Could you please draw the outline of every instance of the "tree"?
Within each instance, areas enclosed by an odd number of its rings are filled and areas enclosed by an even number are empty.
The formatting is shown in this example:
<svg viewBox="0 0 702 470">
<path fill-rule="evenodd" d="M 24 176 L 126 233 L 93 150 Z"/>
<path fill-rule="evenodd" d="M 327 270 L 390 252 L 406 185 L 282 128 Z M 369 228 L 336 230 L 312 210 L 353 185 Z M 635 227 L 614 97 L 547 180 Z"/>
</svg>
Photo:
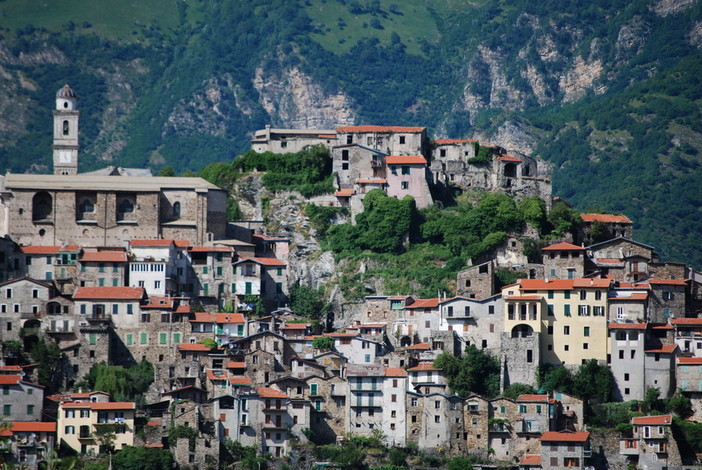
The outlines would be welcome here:
<svg viewBox="0 0 702 470">
<path fill-rule="evenodd" d="M 114 424 L 102 424 L 95 427 L 95 431 L 91 434 L 100 447 L 102 453 L 111 453 L 114 449 L 114 442 L 116 438 L 116 432 L 118 425 Z"/>
<path fill-rule="evenodd" d="M 114 467 L 123 470 L 171 470 L 173 467 L 173 456 L 169 450 L 160 448 L 138 447 L 127 446 L 119 451 L 113 458 Z"/>
<path fill-rule="evenodd" d="M 200 341 L 200 344 L 202 344 L 206 347 L 211 350 L 215 350 L 218 349 L 218 345 L 216 341 L 212 338 L 205 338 Z"/>
<path fill-rule="evenodd" d="M 600 402 L 606 402 L 610 401 L 611 393 L 613 386 L 613 377 L 610 369 L 605 365 L 601 365 L 594 359 L 590 359 L 580 366 L 573 377 L 573 393 L 583 400 L 596 400 Z"/>
<path fill-rule="evenodd" d="M 62 352 L 56 343 L 52 342 L 48 342 L 41 338 L 32 348 L 30 353 L 33 360 L 39 364 L 38 370 L 39 374 L 39 383 L 43 385 L 49 385 L 54 383 L 54 375 L 62 356 Z"/>
<path fill-rule="evenodd" d="M 690 398 L 683 394 L 679 388 L 675 393 L 673 397 L 668 400 L 668 409 L 676 414 L 683 419 L 689 417 L 693 412 Z"/>
<path fill-rule="evenodd" d="M 171 166 L 165 165 L 167 166 L 162 167 L 159 172 L 159 176 L 164 177 L 174 177 L 175 175 L 175 171 Z"/>
<path fill-rule="evenodd" d="M 318 336 L 313 339 L 312 344 L 313 348 L 321 350 L 329 350 L 333 349 L 334 343 L 333 339 L 329 337 L 325 336 Z"/>
<path fill-rule="evenodd" d="M 134 401 L 145 393 L 154 380 L 154 372 L 153 365 L 144 359 L 138 364 L 126 369 L 121 366 L 109 365 L 103 362 L 93 365 L 88 373 L 84 377 L 84 386 L 92 390 L 99 390 L 104 391 L 110 394 L 113 400 L 118 401 Z"/>
<path fill-rule="evenodd" d="M 565 367 L 545 364 L 544 365 L 540 365 L 537 371 L 537 386 L 547 392 L 555 391 L 559 391 L 567 393 L 572 393 L 573 385 L 573 378 L 570 370 Z"/>
<path fill-rule="evenodd" d="M 448 380 L 449 388 L 455 393 L 461 396 L 466 396 L 472 392 L 489 397 L 497 396 L 499 389 L 499 374 L 500 368 L 498 360 L 471 344 L 466 350 L 465 356 L 461 359 L 446 352 L 440 354 L 434 362 L 435 367 L 442 369 Z"/>
<path fill-rule="evenodd" d="M 291 288 L 290 293 L 290 306 L 294 313 L 301 316 L 312 319 L 319 319 L 325 317 L 327 309 L 323 297 L 323 293 L 322 289 L 314 289 L 310 287 L 301 285 L 296 285 Z"/>
</svg>

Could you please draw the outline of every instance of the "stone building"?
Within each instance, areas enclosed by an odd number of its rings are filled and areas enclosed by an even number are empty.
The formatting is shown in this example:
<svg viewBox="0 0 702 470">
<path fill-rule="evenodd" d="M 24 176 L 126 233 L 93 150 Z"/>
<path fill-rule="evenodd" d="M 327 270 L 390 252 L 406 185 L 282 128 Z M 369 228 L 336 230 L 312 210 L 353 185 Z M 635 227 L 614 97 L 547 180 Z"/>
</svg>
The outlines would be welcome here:
<svg viewBox="0 0 702 470">
<path fill-rule="evenodd" d="M 6 439 L 3 458 L 5 463 L 12 468 L 25 468 L 34 469 L 39 468 L 40 462 L 45 461 L 49 452 L 53 449 L 56 441 L 56 422 L 48 422 L 30 421 L 32 422 L 7 422 L 7 427 L 0 431 L 0 438 Z"/>
<path fill-rule="evenodd" d="M 676 388 L 680 390 L 683 394 L 691 400 L 693 414 L 692 418 L 698 422 L 702 417 L 702 357 L 678 357 L 675 375 L 676 379 Z"/>
<path fill-rule="evenodd" d="M 103 249 L 95 251 L 83 250 L 78 260 L 79 267 L 76 277 L 77 285 L 81 287 L 121 286 L 125 286 L 128 278 L 128 256 L 124 249 Z"/>
<path fill-rule="evenodd" d="M 430 167 L 433 183 L 441 188 L 457 187 L 465 191 L 476 190 L 500 192 L 523 198 L 535 196 L 547 201 L 551 199 L 551 166 L 546 162 L 518 153 L 508 154 L 504 149 L 497 147 L 488 147 L 490 154 L 488 160 L 475 161 L 478 145 L 475 141 L 463 139 L 437 139 L 432 154 L 432 162 Z"/>
<path fill-rule="evenodd" d="M 556 279 L 569 279 L 582 278 L 585 274 L 585 268 L 586 252 L 585 248 L 575 245 L 567 243 L 559 243 L 542 248 L 545 277 Z"/>
<path fill-rule="evenodd" d="M 66 84 L 56 94 L 55 109 L 53 112 L 54 117 L 53 134 L 53 152 L 54 174 L 59 175 L 76 175 L 78 168 L 79 136 L 79 117 L 80 113 L 77 108 L 77 104 L 78 98 L 75 92 Z"/>
<path fill-rule="evenodd" d="M 405 404 L 408 411 L 407 442 L 416 444 L 423 448 L 445 451 L 451 455 L 464 455 L 467 449 L 464 415 L 464 403 L 465 399 L 457 396 L 440 393 L 422 393 L 410 391 L 406 394 Z"/>
<path fill-rule="evenodd" d="M 0 388 L 2 389 L 0 403 L 2 406 L 2 415 L 4 421 L 42 421 L 42 415 L 44 392 L 44 387 L 24 380 L 23 373 L 17 374 L 0 374 Z"/>
<path fill-rule="evenodd" d="M 259 153 L 269 152 L 276 153 L 293 153 L 298 152 L 309 146 L 321 145 L 330 148 L 335 144 L 337 140 L 336 131 L 332 129 L 322 130 L 324 129 L 287 129 L 273 128 L 269 125 L 266 125 L 265 129 L 255 131 L 254 136 L 251 142 L 253 150 Z"/>
<path fill-rule="evenodd" d="M 425 155 L 428 147 L 427 132 L 425 127 L 380 126 L 372 125 L 362 125 L 360 126 L 344 126 L 336 129 L 337 138 L 340 145 L 360 144 L 370 148 L 379 150 L 387 155 Z"/>
<path fill-rule="evenodd" d="M 649 278 L 647 281 L 650 286 L 650 292 L 648 304 L 648 315 L 649 321 L 660 323 L 665 323 L 671 318 L 680 318 L 686 316 L 687 308 L 687 300 L 689 289 L 689 281 L 684 279 L 657 279 Z"/>
<path fill-rule="evenodd" d="M 543 433 L 540 439 L 541 445 L 541 465 L 543 469 L 568 468 L 584 469 L 590 465 L 592 454 L 590 447 L 590 432 L 562 432 L 550 431 Z"/>
<path fill-rule="evenodd" d="M 39 281 L 24 277 L 0 283 L 0 341 L 22 341 L 27 351 L 37 340 L 42 331 L 47 329 L 50 324 L 47 320 L 56 318 L 69 310 L 70 301 L 61 297 L 53 282 Z"/>
<path fill-rule="evenodd" d="M 629 218 L 624 215 L 592 213 L 584 213 L 579 215 L 583 223 L 580 227 L 580 233 L 578 238 L 581 240 L 591 239 L 594 234 L 592 233 L 593 225 L 599 225 L 599 233 L 596 235 L 609 239 L 621 237 L 631 239 L 633 236 L 633 223 Z"/>
<path fill-rule="evenodd" d="M 187 239 L 198 245 L 214 238 L 223 238 L 226 230 L 226 192 L 200 178 L 101 176 L 86 178 L 80 175 L 50 175 L 10 174 L 4 178 L 4 190 L 12 194 L 1 202 L 6 215 L 0 228 L 0 234 L 9 235 L 21 245 L 62 245 L 79 244 L 83 246 L 124 246 L 131 238 L 168 238 Z"/>
<path fill-rule="evenodd" d="M 482 299 L 492 296 L 495 292 L 495 267 L 493 262 L 489 261 L 469 268 L 461 271 L 457 275 L 456 295 L 462 297 Z"/>
<path fill-rule="evenodd" d="M 334 147 L 331 152 L 332 158 L 332 171 L 336 174 L 338 188 L 342 188 L 353 189 L 357 180 L 373 178 L 386 179 L 386 157 L 389 155 L 377 149 L 357 143 L 339 145 Z"/>
<path fill-rule="evenodd" d="M 675 465 L 679 465 L 679 453 L 675 444 L 675 439 L 670 439 L 671 433 L 672 415 L 661 415 L 659 416 L 644 416 L 632 418 L 633 431 L 630 437 L 625 437 L 620 440 L 620 454 L 627 456 L 627 460 L 643 470 L 663 470 Z"/>
</svg>

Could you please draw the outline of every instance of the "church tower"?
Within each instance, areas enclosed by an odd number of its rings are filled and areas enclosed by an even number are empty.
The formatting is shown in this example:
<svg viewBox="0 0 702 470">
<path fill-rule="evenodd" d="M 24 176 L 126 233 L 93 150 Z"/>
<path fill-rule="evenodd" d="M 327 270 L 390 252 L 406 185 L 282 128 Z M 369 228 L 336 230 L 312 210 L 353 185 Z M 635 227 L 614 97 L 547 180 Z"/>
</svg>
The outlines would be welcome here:
<svg viewBox="0 0 702 470">
<path fill-rule="evenodd" d="M 79 149 L 78 136 L 79 111 L 77 109 L 77 97 L 74 91 L 66 84 L 56 93 L 56 108 L 53 112 L 54 116 L 53 149 L 53 156 L 54 174 L 59 175 L 73 175 L 77 174 L 78 166 L 78 153 Z"/>
</svg>

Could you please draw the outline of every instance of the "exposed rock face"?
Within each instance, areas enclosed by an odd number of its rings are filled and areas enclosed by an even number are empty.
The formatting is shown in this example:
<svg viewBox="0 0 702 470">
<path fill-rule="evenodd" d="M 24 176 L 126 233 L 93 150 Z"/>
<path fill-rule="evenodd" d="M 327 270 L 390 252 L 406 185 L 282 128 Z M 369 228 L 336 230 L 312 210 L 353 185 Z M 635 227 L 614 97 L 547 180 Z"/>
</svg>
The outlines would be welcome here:
<svg viewBox="0 0 702 470">
<path fill-rule="evenodd" d="M 616 44 L 616 57 L 618 61 L 629 59 L 639 53 L 642 49 L 650 33 L 650 26 L 644 22 L 641 18 L 637 16 L 622 26 L 619 32 Z"/>
<path fill-rule="evenodd" d="M 290 128 L 315 129 L 335 128 L 339 125 L 346 125 L 354 123 L 354 109 L 350 99 L 343 92 L 331 93 L 327 92 L 309 76 L 296 66 L 281 69 L 280 72 L 271 74 L 261 66 L 256 69 L 253 83 L 260 96 L 260 103 L 272 118 L 274 123 Z"/>
<path fill-rule="evenodd" d="M 694 24 L 694 25 L 688 36 L 691 44 L 699 49 L 702 48 L 702 22 L 698 22 Z"/>
<path fill-rule="evenodd" d="M 482 142 L 498 144 L 502 147 L 511 151 L 515 151 L 529 155 L 533 153 L 537 145 L 537 139 L 530 128 L 520 122 L 512 121 L 505 121 L 498 129 L 496 133 L 489 135 L 478 135 L 477 139 Z"/>
<path fill-rule="evenodd" d="M 561 77 L 559 85 L 564 94 L 563 102 L 569 103 L 574 102 L 586 95 L 588 90 L 593 89 L 594 82 L 601 76 L 603 69 L 601 61 L 597 60 L 587 63 L 579 56 L 574 59 L 573 67 Z"/>
<path fill-rule="evenodd" d="M 695 4 L 697 0 L 658 0 L 653 3 L 652 8 L 655 13 L 661 16 L 666 16 L 678 13 L 690 7 Z"/>
</svg>

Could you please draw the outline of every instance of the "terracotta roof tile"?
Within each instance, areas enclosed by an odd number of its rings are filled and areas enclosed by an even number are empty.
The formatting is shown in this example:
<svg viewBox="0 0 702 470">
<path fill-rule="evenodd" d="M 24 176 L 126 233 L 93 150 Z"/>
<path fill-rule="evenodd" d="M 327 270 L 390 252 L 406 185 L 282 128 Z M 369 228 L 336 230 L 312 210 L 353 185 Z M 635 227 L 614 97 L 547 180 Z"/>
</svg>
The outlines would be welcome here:
<svg viewBox="0 0 702 470">
<path fill-rule="evenodd" d="M 250 378 L 246 377 L 230 377 L 229 381 L 231 385 L 240 386 L 253 386 L 253 382 Z"/>
<path fill-rule="evenodd" d="M 208 370 L 206 374 L 207 374 L 207 378 L 212 381 L 219 380 L 227 380 L 228 376 L 226 373 L 214 371 L 215 370 Z"/>
<path fill-rule="evenodd" d="M 246 322 L 244 315 L 239 313 L 216 313 L 216 322 L 219 324 L 240 324 Z"/>
<path fill-rule="evenodd" d="M 387 184 L 387 180 L 385 179 L 378 178 L 368 179 L 364 179 L 360 178 L 355 180 L 355 182 L 359 184 Z"/>
<path fill-rule="evenodd" d="M 621 223 L 632 224 L 632 222 L 629 218 L 624 215 L 606 214 L 589 213 L 580 214 L 581 219 L 586 222 L 616 223 Z"/>
<path fill-rule="evenodd" d="M 342 188 L 334 193 L 336 197 L 352 197 L 355 192 L 356 191 L 352 188 Z"/>
<path fill-rule="evenodd" d="M 27 254 L 53 254 L 57 253 L 61 250 L 61 246 L 39 246 L 32 245 L 28 246 L 22 246 L 21 249 L 22 253 Z"/>
<path fill-rule="evenodd" d="M 127 262 L 127 256 L 126 252 L 120 251 L 100 251 L 96 252 L 90 251 L 92 252 L 84 252 L 79 261 L 82 262 Z"/>
<path fill-rule="evenodd" d="M 439 371 L 442 369 L 434 367 L 435 366 L 431 363 L 421 363 L 416 366 L 409 369 L 407 370 L 411 372 L 424 371 Z"/>
<path fill-rule="evenodd" d="M 499 160 L 509 162 L 513 162 L 518 163 L 516 162 L 521 162 L 521 160 L 520 158 L 508 155 L 504 155 L 498 157 Z"/>
<path fill-rule="evenodd" d="M 405 306 L 406 309 L 425 308 L 437 308 L 439 303 L 439 298 L 433 298 L 431 299 L 417 299 L 411 304 Z"/>
<path fill-rule="evenodd" d="M 244 362 L 232 361 L 228 361 L 227 364 L 227 368 L 238 369 L 242 369 L 246 368 L 246 363 Z"/>
<path fill-rule="evenodd" d="M 148 297 L 148 303 L 142 305 L 139 307 L 143 309 L 146 308 L 153 308 L 168 309 L 172 309 L 174 305 L 174 300 L 170 297 Z"/>
<path fill-rule="evenodd" d="M 385 376 L 388 377 L 406 377 L 408 376 L 407 371 L 401 368 L 386 368 L 385 371 Z"/>
<path fill-rule="evenodd" d="M 424 131 L 426 127 L 415 127 L 393 126 L 363 125 L 357 126 L 343 126 L 336 129 L 337 133 L 368 133 L 372 132 L 381 133 L 416 133 Z"/>
<path fill-rule="evenodd" d="M 419 343 L 406 347 L 407 350 L 430 350 L 431 348 L 430 344 L 428 343 Z"/>
<path fill-rule="evenodd" d="M 678 359 L 678 363 L 681 364 L 695 364 L 702 365 L 702 357 L 679 357 Z"/>
<path fill-rule="evenodd" d="M 540 439 L 543 443 L 545 441 L 560 442 L 586 442 L 589 438 L 590 432 L 563 432 L 549 431 L 544 433 L 543 433 Z"/>
<path fill-rule="evenodd" d="M 650 284 L 659 285 L 669 285 L 686 286 L 689 280 L 685 279 L 681 279 L 677 280 L 673 279 L 655 279 L 651 278 L 646 281 Z"/>
<path fill-rule="evenodd" d="M 255 262 L 262 265 L 267 266 L 282 267 L 286 267 L 286 263 L 276 258 L 256 257 L 249 258 L 244 258 L 234 264 L 237 264 L 249 261 Z"/>
<path fill-rule="evenodd" d="M 519 464 L 521 465 L 530 466 L 540 466 L 541 464 L 541 457 L 540 455 L 532 454 L 526 454 L 521 457 Z"/>
<path fill-rule="evenodd" d="M 674 344 L 670 345 L 663 345 L 658 349 L 653 349 L 645 350 L 645 353 L 657 353 L 670 354 L 674 352 L 677 348 L 678 346 Z"/>
<path fill-rule="evenodd" d="M 1 374 L 0 377 L 0 385 L 15 385 L 19 383 L 23 377 L 20 375 Z"/>
<path fill-rule="evenodd" d="M 188 251 L 193 252 L 232 252 L 235 250 L 231 247 L 227 246 L 193 246 L 188 249 Z"/>
<path fill-rule="evenodd" d="M 56 432 L 56 422 L 19 422 L 17 421 L 9 423 L 11 432 L 45 432 L 52 433 Z"/>
<path fill-rule="evenodd" d="M 420 155 L 398 156 L 392 155 L 386 157 L 386 165 L 426 165 L 427 163 L 426 159 Z"/>
<path fill-rule="evenodd" d="M 98 300 L 102 299 L 125 300 L 138 300 L 144 297 L 145 292 L 143 287 L 78 287 L 75 292 L 73 298 L 75 300 Z"/>
<path fill-rule="evenodd" d="M 4 366 L 0 366 L 0 373 L 7 372 L 20 372 L 23 370 L 21 366 L 15 365 L 2 365 Z"/>
<path fill-rule="evenodd" d="M 530 402 L 544 402 L 549 400 L 549 399 L 548 395 L 544 394 L 526 394 L 518 396 L 517 401 Z"/>
<path fill-rule="evenodd" d="M 542 298 L 541 296 L 537 295 L 524 295 L 522 296 L 507 296 L 505 300 L 541 300 Z"/>
<path fill-rule="evenodd" d="M 285 393 L 276 389 L 266 387 L 262 387 L 257 389 L 259 396 L 265 398 L 282 398 L 286 399 L 289 398 Z"/>
<path fill-rule="evenodd" d="M 671 324 L 677 326 L 702 326 L 702 318 L 674 318 L 669 320 Z"/>
<path fill-rule="evenodd" d="M 209 352 L 212 350 L 203 344 L 199 343 L 179 343 L 177 346 L 179 351 L 184 351 L 205 352 Z"/>
<path fill-rule="evenodd" d="M 670 425 L 672 422 L 672 415 L 659 415 L 657 416 L 648 416 L 636 417 L 632 418 L 632 424 L 637 425 Z"/>
</svg>

